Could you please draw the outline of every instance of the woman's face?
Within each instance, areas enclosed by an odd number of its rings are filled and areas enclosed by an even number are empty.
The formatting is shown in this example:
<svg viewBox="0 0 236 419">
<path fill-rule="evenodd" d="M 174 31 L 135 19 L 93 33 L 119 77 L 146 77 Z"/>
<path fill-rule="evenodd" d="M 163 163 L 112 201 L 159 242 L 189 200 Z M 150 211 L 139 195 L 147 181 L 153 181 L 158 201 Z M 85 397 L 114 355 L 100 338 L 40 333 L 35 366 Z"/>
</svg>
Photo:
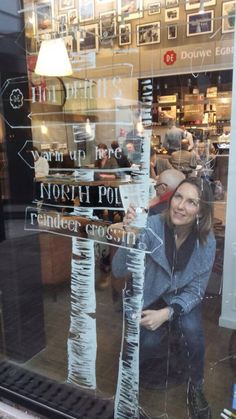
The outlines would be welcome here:
<svg viewBox="0 0 236 419">
<path fill-rule="evenodd" d="M 172 223 L 177 226 L 192 224 L 195 222 L 197 214 L 199 214 L 200 208 L 200 200 L 197 187 L 193 185 L 188 183 L 183 183 L 185 184 L 180 185 L 173 196 L 171 200 L 170 207 L 170 218 Z"/>
</svg>

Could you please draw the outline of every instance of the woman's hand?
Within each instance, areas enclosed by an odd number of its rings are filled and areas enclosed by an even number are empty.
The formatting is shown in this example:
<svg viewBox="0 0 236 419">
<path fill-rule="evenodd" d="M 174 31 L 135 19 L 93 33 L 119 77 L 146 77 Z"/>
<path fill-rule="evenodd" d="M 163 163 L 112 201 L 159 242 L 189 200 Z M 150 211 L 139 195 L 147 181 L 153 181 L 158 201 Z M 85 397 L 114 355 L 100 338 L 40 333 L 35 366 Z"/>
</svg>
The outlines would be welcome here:
<svg viewBox="0 0 236 419">
<path fill-rule="evenodd" d="M 129 226 L 136 217 L 137 216 L 136 212 L 136 208 L 132 205 L 130 205 L 123 219 L 123 225 L 125 226 Z"/>
<path fill-rule="evenodd" d="M 152 331 L 153 331 L 159 328 L 164 322 L 168 321 L 169 317 L 169 311 L 168 307 L 158 310 L 146 310 L 142 311 L 140 325 Z"/>
</svg>

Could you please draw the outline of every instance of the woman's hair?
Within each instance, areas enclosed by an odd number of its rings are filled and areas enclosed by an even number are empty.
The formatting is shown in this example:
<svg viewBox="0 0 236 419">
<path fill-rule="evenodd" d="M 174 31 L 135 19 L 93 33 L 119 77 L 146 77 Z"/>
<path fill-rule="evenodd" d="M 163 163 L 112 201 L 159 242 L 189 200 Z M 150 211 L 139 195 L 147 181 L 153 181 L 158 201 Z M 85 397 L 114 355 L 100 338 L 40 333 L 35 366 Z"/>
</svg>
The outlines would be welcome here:
<svg viewBox="0 0 236 419">
<path fill-rule="evenodd" d="M 102 162 L 102 158 L 103 157 L 99 156 L 99 152 L 97 158 L 95 161 L 95 167 L 101 168 Z M 97 147 L 98 151 L 99 149 L 101 150 L 108 151 L 108 148 L 106 144 L 104 143 L 99 143 Z"/>
<path fill-rule="evenodd" d="M 99 149 L 108 150 L 108 148 L 106 144 L 104 143 L 99 143 L 97 147 Z"/>
<path fill-rule="evenodd" d="M 187 183 L 196 187 L 197 188 L 200 200 L 199 220 L 199 224 L 196 223 L 195 226 L 196 231 L 200 243 L 203 244 L 206 242 L 208 234 L 209 234 L 213 227 L 213 195 L 211 187 L 209 183 L 205 179 L 198 177 L 188 177 L 181 182 L 177 187 L 169 199 L 169 203 L 168 208 L 165 212 L 165 219 L 169 226 L 172 226 L 169 213 L 169 209 L 171 204 L 171 201 L 175 193 L 179 188 L 182 185 Z"/>
</svg>

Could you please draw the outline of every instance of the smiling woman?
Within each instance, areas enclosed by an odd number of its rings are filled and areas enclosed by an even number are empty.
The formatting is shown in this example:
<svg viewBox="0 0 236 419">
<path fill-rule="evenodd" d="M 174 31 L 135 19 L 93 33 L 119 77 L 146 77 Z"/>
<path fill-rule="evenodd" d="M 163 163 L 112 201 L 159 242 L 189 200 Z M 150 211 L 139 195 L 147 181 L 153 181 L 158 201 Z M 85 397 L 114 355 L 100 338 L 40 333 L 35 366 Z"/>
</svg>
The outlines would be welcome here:
<svg viewBox="0 0 236 419">
<path fill-rule="evenodd" d="M 213 265 L 215 254 L 215 241 L 212 231 L 213 214 L 212 209 L 212 194 L 209 185 L 200 178 L 188 178 L 183 180 L 177 188 L 170 199 L 168 208 L 164 214 L 149 217 L 148 224 L 142 235 L 143 243 L 151 254 L 147 257 L 144 284 L 144 303 L 140 323 L 141 327 L 140 338 L 140 375 L 142 381 L 142 374 L 148 364 L 153 376 L 153 369 L 149 365 L 160 356 L 158 349 L 168 344 L 168 340 L 173 334 L 177 335 L 181 348 L 179 353 L 183 356 L 188 378 L 188 405 L 191 417 L 210 417 L 210 407 L 203 394 L 204 350 L 204 341 L 201 317 L 201 305 Z M 127 250 L 119 249 L 113 260 L 113 275 L 119 277 L 124 275 L 132 257 Z M 126 227 L 133 221 L 136 215 L 135 207 L 131 207 L 124 219 Z M 164 246 L 157 247 L 157 238 L 161 238 Z"/>
</svg>

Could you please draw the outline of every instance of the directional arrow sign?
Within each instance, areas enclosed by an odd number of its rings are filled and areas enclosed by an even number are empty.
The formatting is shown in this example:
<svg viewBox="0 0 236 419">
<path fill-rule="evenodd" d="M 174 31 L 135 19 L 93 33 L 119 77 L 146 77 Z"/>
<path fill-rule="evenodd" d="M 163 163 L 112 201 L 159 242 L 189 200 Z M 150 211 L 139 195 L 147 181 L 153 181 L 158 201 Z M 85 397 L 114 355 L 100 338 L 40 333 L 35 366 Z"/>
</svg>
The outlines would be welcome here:
<svg viewBox="0 0 236 419">
<path fill-rule="evenodd" d="M 42 209 L 38 211 L 36 208 L 31 207 L 27 207 L 25 217 L 25 230 L 47 232 L 53 234 L 80 238 L 86 240 L 92 240 L 96 242 L 126 248 L 131 248 L 138 252 L 152 253 L 164 244 L 162 240 L 151 228 L 142 229 L 142 233 L 140 235 L 140 229 L 135 228 L 127 232 L 120 226 L 115 224 L 111 225 L 101 221 L 93 220 L 79 216 L 73 215 L 65 216 L 61 213 L 51 211 L 47 211 Z M 145 231 L 146 231 L 155 236 L 156 246 L 150 250 L 147 247 L 144 241 L 145 239 Z"/>
</svg>

